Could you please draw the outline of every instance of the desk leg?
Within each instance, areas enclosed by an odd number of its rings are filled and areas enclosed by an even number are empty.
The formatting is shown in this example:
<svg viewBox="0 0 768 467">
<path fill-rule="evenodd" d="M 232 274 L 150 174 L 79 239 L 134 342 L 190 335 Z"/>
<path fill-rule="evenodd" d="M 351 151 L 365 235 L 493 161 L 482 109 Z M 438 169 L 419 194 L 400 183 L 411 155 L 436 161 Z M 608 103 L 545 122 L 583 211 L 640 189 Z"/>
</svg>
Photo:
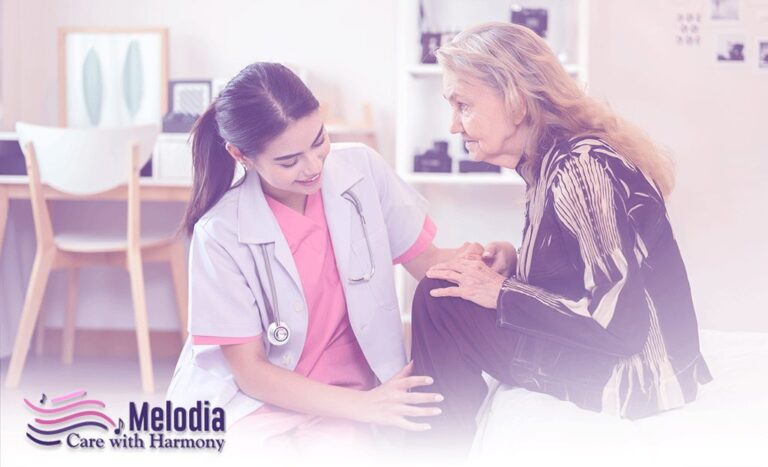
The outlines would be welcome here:
<svg viewBox="0 0 768 467">
<path fill-rule="evenodd" d="M 9 208 L 9 197 L 7 188 L 1 187 L 0 185 L 0 255 L 2 252 L 6 226 Z"/>
</svg>

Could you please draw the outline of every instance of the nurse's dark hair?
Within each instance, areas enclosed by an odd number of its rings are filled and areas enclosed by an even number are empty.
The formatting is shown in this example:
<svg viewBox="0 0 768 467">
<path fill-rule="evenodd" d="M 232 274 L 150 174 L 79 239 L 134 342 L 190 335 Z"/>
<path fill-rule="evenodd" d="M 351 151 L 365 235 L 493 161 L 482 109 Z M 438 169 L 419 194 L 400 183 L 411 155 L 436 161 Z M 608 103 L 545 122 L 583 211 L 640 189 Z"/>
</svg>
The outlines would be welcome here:
<svg viewBox="0 0 768 467">
<path fill-rule="evenodd" d="M 318 101 L 302 80 L 286 67 L 277 63 L 256 62 L 246 67 L 233 78 L 195 123 L 191 131 L 193 167 L 193 184 L 191 197 L 181 227 L 186 233 L 191 235 L 198 220 L 221 199 L 228 190 L 242 183 L 244 177 L 234 186 L 235 162 L 225 148 L 227 142 L 236 147 L 245 157 L 254 157 L 261 153 L 270 142 L 279 135 L 293 122 L 309 115 L 319 108 Z"/>
</svg>

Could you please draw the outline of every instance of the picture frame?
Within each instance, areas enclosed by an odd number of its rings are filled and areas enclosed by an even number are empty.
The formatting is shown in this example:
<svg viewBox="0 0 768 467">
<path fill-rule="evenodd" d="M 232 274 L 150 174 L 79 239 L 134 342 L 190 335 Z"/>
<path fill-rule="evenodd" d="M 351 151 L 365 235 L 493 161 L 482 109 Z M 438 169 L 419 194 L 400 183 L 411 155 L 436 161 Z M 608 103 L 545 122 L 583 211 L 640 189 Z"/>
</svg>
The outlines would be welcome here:
<svg viewBox="0 0 768 467">
<path fill-rule="evenodd" d="M 741 0 L 709 0 L 710 7 L 709 18 L 713 23 L 731 23 L 740 21 L 742 13 L 742 9 Z"/>
<path fill-rule="evenodd" d="M 714 35 L 713 59 L 718 66 L 730 68 L 739 68 L 745 66 L 748 60 L 748 54 L 752 53 L 748 46 L 746 33 L 738 31 L 721 31 Z"/>
<path fill-rule="evenodd" d="M 163 118 L 163 132 L 170 133 L 189 133 L 198 117 L 204 113 L 212 101 L 212 85 L 210 80 L 169 80 L 168 107 L 169 111 Z"/>
<path fill-rule="evenodd" d="M 60 28 L 58 40 L 59 80 L 59 125 L 71 127 L 109 127 L 145 124 L 160 124 L 168 109 L 168 28 L 111 28 L 89 27 L 85 28 Z"/>
<path fill-rule="evenodd" d="M 168 111 L 171 113 L 183 113 L 193 115 L 201 115 L 205 111 L 212 101 L 212 85 L 211 80 L 171 80 L 169 83 L 169 90 Z"/>
<path fill-rule="evenodd" d="M 757 37 L 754 42 L 754 46 L 756 51 L 756 69 L 760 72 L 764 73 L 768 73 L 768 35 L 763 37 Z"/>
</svg>

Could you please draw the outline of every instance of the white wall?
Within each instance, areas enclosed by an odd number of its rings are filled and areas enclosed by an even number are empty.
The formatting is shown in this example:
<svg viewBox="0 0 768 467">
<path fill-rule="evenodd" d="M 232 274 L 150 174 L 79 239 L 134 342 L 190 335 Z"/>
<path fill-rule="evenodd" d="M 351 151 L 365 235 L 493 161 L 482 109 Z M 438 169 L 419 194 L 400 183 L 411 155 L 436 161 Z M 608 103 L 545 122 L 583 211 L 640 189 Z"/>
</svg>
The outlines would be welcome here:
<svg viewBox="0 0 768 467">
<path fill-rule="evenodd" d="M 688 270 L 700 321 L 706 328 L 768 330 L 768 308 L 765 297 L 768 280 L 768 243 L 764 240 L 768 227 L 765 203 L 768 198 L 768 146 L 764 140 L 768 129 L 768 72 L 757 73 L 755 57 L 741 69 L 730 69 L 714 64 L 714 34 L 719 31 L 742 30 L 748 34 L 747 55 L 754 53 L 753 39 L 757 36 L 768 37 L 768 2 L 752 0 L 741 2 L 744 20 L 730 26 L 713 25 L 706 18 L 702 23 L 702 43 L 699 47 L 677 46 L 674 42 L 676 13 L 682 9 L 708 12 L 709 2 L 652 0 L 634 1 L 593 0 L 591 4 L 590 93 L 608 100 L 616 111 L 644 128 L 653 138 L 671 149 L 677 164 L 678 183 L 670 204 L 670 215 Z M 764 5 L 758 10 L 745 7 Z"/>
<path fill-rule="evenodd" d="M 230 77 L 253 61 L 277 61 L 295 64 L 308 69 L 311 86 L 321 100 L 338 100 L 338 114 L 353 121 L 362 117 L 360 105 L 366 100 L 371 102 L 383 153 L 389 157 L 394 147 L 393 123 L 395 92 L 394 1 L 363 2 L 351 0 L 306 1 L 302 0 L 131 0 L 5 0 L 3 5 L 2 93 L 5 110 L 2 121 L 2 129 L 12 129 L 15 121 L 24 120 L 47 124 L 57 124 L 57 28 L 62 27 L 97 26 L 152 26 L 169 28 L 170 79 Z"/>
</svg>

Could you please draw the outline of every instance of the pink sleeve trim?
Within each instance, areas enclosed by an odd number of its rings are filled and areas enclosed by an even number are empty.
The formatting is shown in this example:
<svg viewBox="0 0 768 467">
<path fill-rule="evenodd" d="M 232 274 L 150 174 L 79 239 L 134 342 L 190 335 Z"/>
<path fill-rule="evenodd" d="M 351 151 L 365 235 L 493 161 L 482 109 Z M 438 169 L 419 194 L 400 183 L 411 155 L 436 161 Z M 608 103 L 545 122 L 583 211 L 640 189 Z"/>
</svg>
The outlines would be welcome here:
<svg viewBox="0 0 768 467">
<path fill-rule="evenodd" d="M 404 253 L 393 260 L 393 264 L 398 264 L 407 263 L 422 253 L 431 245 L 437 230 L 435 225 L 428 215 L 426 216 L 422 230 L 419 236 L 411 247 Z"/>
<path fill-rule="evenodd" d="M 193 345 L 226 345 L 246 343 L 254 341 L 260 338 L 260 336 L 236 337 L 229 337 L 207 336 L 193 335 Z"/>
</svg>

